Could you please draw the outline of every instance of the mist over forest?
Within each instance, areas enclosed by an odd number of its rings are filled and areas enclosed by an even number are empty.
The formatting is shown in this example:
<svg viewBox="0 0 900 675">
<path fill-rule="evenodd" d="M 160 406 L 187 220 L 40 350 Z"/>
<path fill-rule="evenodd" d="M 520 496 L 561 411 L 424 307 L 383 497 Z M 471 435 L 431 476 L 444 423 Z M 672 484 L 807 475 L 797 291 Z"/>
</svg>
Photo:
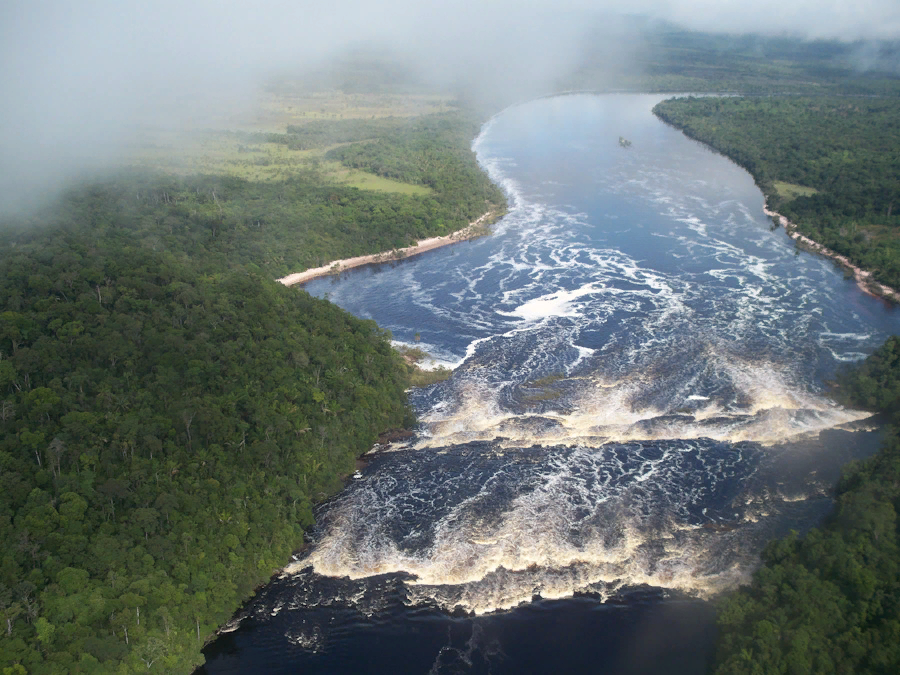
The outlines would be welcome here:
<svg viewBox="0 0 900 675">
<path fill-rule="evenodd" d="M 326 504 L 367 470 L 359 460 L 375 446 L 413 437 L 434 401 L 433 413 L 461 406 L 446 428 L 471 435 L 470 422 L 500 410 L 498 432 L 507 437 L 521 415 L 526 435 L 561 428 L 567 416 L 589 428 L 587 455 L 599 460 L 594 416 L 631 419 L 623 457 L 639 446 L 650 467 L 657 448 L 641 434 L 689 426 L 688 439 L 711 435 L 705 421 L 757 418 L 757 409 L 802 426 L 811 418 L 831 429 L 835 405 L 812 379 L 771 404 L 766 387 L 790 390 L 792 363 L 769 372 L 768 356 L 791 351 L 765 333 L 740 343 L 745 308 L 766 299 L 760 318 L 802 286 L 796 324 L 818 318 L 805 302 L 838 303 L 850 282 L 819 265 L 793 279 L 800 247 L 784 255 L 784 232 L 767 221 L 742 230 L 773 246 L 729 277 L 706 233 L 752 219 L 762 200 L 794 221 L 788 234 L 802 233 L 870 272 L 853 297 L 869 326 L 839 307 L 841 328 L 823 327 L 823 341 L 852 341 L 845 353 L 803 343 L 797 353 L 826 365 L 858 359 L 894 317 L 871 295 L 882 282 L 900 289 L 900 109 L 900 5 L 895 1 L 612 0 L 412 2 L 245 0 L 230 2 L 38 1 L 0 6 L 0 542 L 0 671 L 5 675 L 190 671 L 203 662 L 205 645 L 247 615 L 234 613 L 288 563 L 310 551 L 310 532 Z M 764 567 L 784 563 L 774 586 L 738 592 L 724 616 L 727 672 L 743 672 L 756 635 L 763 635 L 769 664 L 805 663 L 804 643 L 848 672 L 863 662 L 898 663 L 897 625 L 881 618 L 898 606 L 895 507 L 900 510 L 900 450 L 893 440 L 877 460 L 852 465 L 834 498 L 843 515 L 806 544 L 792 538 L 763 552 Z M 636 134 L 598 124 L 585 143 L 590 163 L 603 153 L 635 170 L 621 185 L 643 184 L 642 152 L 664 134 L 693 159 L 696 181 L 678 194 L 686 214 L 705 201 L 690 190 L 706 184 L 705 163 L 734 170 L 750 197 L 722 202 L 735 218 L 722 224 L 714 193 L 704 214 L 660 221 L 659 234 L 679 229 L 700 247 L 678 256 L 660 248 L 658 260 L 696 260 L 707 250 L 711 268 L 701 281 L 666 280 L 696 298 L 659 291 L 664 273 L 643 259 L 659 241 L 633 235 L 639 251 L 613 267 L 589 231 L 581 254 L 568 248 L 582 216 L 537 205 L 526 214 L 498 162 L 487 166 L 478 144 L 498 118 L 529 106 L 590 102 L 588 120 L 614 98 L 622 113 L 603 123 L 627 126 L 643 114 Z M 524 279 L 522 289 L 480 292 L 481 271 L 463 280 L 458 305 L 476 311 L 447 328 L 456 308 L 429 315 L 417 302 L 429 283 L 396 284 L 411 308 L 393 334 L 381 319 L 278 282 L 310 269 L 338 287 L 347 259 L 376 261 L 380 271 L 402 270 L 423 240 L 445 244 L 448 257 L 480 244 L 498 246 L 488 263 Z M 638 330 L 611 336 L 609 361 L 552 323 L 577 318 L 579 303 L 598 300 L 582 317 L 603 319 L 583 334 L 599 343 L 617 296 L 635 321 L 679 313 L 721 278 L 723 298 L 738 297 L 742 319 L 730 325 L 726 301 L 702 320 L 723 321 L 722 338 L 707 349 L 686 320 L 676 372 L 696 372 L 675 388 L 658 388 L 656 361 L 615 361 Z M 847 407 L 898 415 L 900 347 L 895 338 L 841 382 Z M 786 619 L 779 595 L 818 558 L 826 562 L 813 592 L 839 608 Z M 742 528 L 730 513 L 715 522 L 705 510 L 685 527 L 699 542 L 719 542 Z M 523 150 L 578 125 L 552 115 L 531 124 L 516 146 Z M 636 364 L 652 408 L 635 411 L 639 398 L 601 377 Z M 509 448 L 492 448 L 493 422 L 474 445 L 455 445 L 467 463 L 481 451 L 495 468 Z M 522 229 L 537 252 L 525 265 L 508 257 L 501 235 Z M 550 328 L 527 357 L 499 349 L 546 319 Z M 460 341 L 444 362 L 426 352 L 427 325 Z M 552 561 L 525 569 L 559 579 L 558 598 L 574 592 Z M 685 95 L 650 108 L 649 96 L 544 96 L 575 93 Z M 646 578 L 671 591 L 667 554 Z M 775 265 L 790 271 L 752 287 L 743 282 Z M 768 345 L 747 364 L 722 356 L 724 343 L 737 354 Z M 526 364 L 495 381 L 477 379 L 507 363 Z M 460 282 L 462 254 L 436 287 Z M 584 267 L 585 285 L 570 289 L 569 264 Z M 768 618 L 780 612 L 785 637 L 778 644 Z M 473 556 L 507 540 L 485 534 Z M 533 192 L 551 191 L 565 175 L 546 177 Z M 709 476 L 677 470 L 672 475 L 700 485 Z M 541 531 L 553 541 L 572 530 L 552 524 Z M 642 459 L 621 480 L 645 480 Z M 733 455 L 730 436 L 706 448 Z M 438 493 L 447 481 L 442 469 L 431 474 Z M 488 585 L 498 563 L 482 557 Z M 455 552 L 473 545 L 464 526 Z M 518 498 L 521 485 L 512 479 L 504 498 Z M 654 334 L 646 345 L 675 355 Z M 542 528 L 527 527 L 524 553 Z M 877 534 L 860 544 L 860 521 Z M 759 246 L 739 240 L 728 256 Z M 741 560 L 758 566 L 760 544 Z M 717 386 L 693 391 L 710 372 Z M 815 499 L 831 489 L 816 476 Z M 680 136 L 682 131 L 739 166 Z M 347 559 L 361 560 L 349 534 Z M 535 598 L 527 583 L 512 597 Z M 881 562 L 871 575 L 860 556 Z M 593 395 L 604 407 L 581 412 Z M 544 227 L 566 227 L 556 242 Z M 382 543 L 363 517 L 361 531 Z M 679 500 L 703 491 L 677 488 Z M 610 229 L 601 245 L 618 246 Z"/>
<path fill-rule="evenodd" d="M 0 11 L 0 91 L 0 203 L 5 212 L 22 212 L 53 198 L 64 185 L 111 168 L 140 128 L 199 129 L 228 126 L 227 119 L 253 109 L 265 89 L 284 76 L 317 88 L 398 89 L 446 92 L 496 111 L 509 103 L 567 88 L 644 90 L 659 60 L 678 59 L 664 37 L 692 28 L 733 34 L 710 47 L 759 59 L 785 57 L 785 50 L 828 52 L 825 62 L 857 70 L 899 71 L 900 10 L 889 0 L 852 5 L 836 2 L 755 3 L 678 1 L 528 3 L 415 3 L 404 0 L 378 5 L 357 0 L 323 4 L 269 0 L 259 3 L 153 3 L 99 1 L 86 5 L 64 2 L 7 3 Z M 347 77 L 347 64 L 352 62 L 355 76 Z"/>
</svg>

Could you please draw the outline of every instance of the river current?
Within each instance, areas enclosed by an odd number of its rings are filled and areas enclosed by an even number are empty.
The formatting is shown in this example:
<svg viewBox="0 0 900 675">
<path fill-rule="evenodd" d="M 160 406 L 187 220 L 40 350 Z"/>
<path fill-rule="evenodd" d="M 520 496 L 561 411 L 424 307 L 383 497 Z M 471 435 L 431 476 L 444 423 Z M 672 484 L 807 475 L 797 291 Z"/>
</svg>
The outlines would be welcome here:
<svg viewBox="0 0 900 675">
<path fill-rule="evenodd" d="M 509 196 L 510 211 L 487 237 L 306 284 L 306 289 L 390 330 L 398 342 L 415 344 L 455 371 L 450 380 L 410 393 L 423 424 L 409 444 L 375 450 L 360 477 L 319 510 L 311 546 L 237 615 L 207 652 L 207 673 L 338 673 L 705 672 L 714 635 L 714 613 L 706 600 L 747 580 L 767 539 L 815 525 L 831 506 L 827 495 L 845 461 L 872 453 L 879 440 L 863 413 L 838 407 L 826 396 L 826 383 L 842 365 L 862 358 L 900 328 L 900 314 L 860 290 L 829 261 L 802 251 L 764 215 L 762 194 L 745 171 L 658 121 L 649 111 L 662 97 L 641 95 L 573 95 L 531 101 L 497 114 L 472 144 L 481 164 Z"/>
</svg>

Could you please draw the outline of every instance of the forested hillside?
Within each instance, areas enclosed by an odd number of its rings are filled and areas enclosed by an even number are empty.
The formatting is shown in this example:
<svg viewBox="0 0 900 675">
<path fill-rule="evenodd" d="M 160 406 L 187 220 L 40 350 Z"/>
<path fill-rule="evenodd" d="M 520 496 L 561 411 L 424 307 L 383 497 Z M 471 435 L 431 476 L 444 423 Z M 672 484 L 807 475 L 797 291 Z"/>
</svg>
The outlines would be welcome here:
<svg viewBox="0 0 900 675">
<path fill-rule="evenodd" d="M 900 503 L 900 439 L 897 435 L 898 387 L 900 380 L 900 338 L 893 337 L 858 369 L 843 376 L 839 387 L 846 402 L 891 414 L 893 422 L 886 441 L 876 457 L 847 465 L 836 492 L 836 509 L 824 525 L 801 538 L 795 536 L 771 543 L 763 554 L 763 564 L 750 586 L 737 591 L 722 603 L 719 613 L 720 638 L 716 674 L 827 673 L 896 673 L 900 668 L 900 554 L 897 513 Z"/>
<path fill-rule="evenodd" d="M 845 256 L 858 265 L 873 272 L 875 279 L 893 287 L 900 286 L 900 106 L 897 98 L 824 98 L 797 97 L 781 98 L 688 98 L 668 100 L 653 108 L 658 117 L 718 150 L 749 171 L 762 189 L 771 208 L 788 217 L 803 234 Z"/>
<path fill-rule="evenodd" d="M 503 210 L 504 197 L 478 168 L 469 146 L 478 125 L 457 111 L 411 121 L 403 118 L 319 122 L 261 138 L 245 133 L 241 142 L 292 143 L 323 149 L 277 180 L 254 181 L 221 174 L 177 175 L 138 168 L 73 188 L 58 202 L 23 220 L 5 223 L 0 242 L 0 480 L 0 668 L 19 673 L 187 672 L 202 659 L 200 649 L 208 636 L 303 543 L 303 529 L 312 523 L 312 505 L 333 493 L 380 432 L 415 422 L 405 400 L 409 369 L 374 322 L 358 320 L 331 304 L 273 282 L 274 277 L 343 257 L 405 246 L 421 238 L 458 229 L 490 209 Z M 356 139 L 365 147 L 388 147 L 393 161 L 408 168 L 399 179 L 429 187 L 427 196 L 359 189 L 342 183 L 319 164 L 327 148 Z M 369 165 L 371 172 L 394 176 L 393 167 Z"/>
<path fill-rule="evenodd" d="M 0 539 L 5 542 L 0 569 L 0 611 L 3 617 L 0 662 L 23 664 L 29 673 L 116 672 L 120 659 L 130 670 L 182 671 L 199 657 L 200 642 L 303 543 L 302 528 L 312 523 L 311 504 L 333 491 L 380 431 L 409 422 L 402 365 L 375 323 L 356 319 L 336 307 L 245 270 L 200 273 L 169 254 L 154 253 L 116 237 L 100 238 L 88 232 L 57 232 L 5 254 L 0 264 L 3 304 L 0 315 L 0 467 Z"/>
</svg>

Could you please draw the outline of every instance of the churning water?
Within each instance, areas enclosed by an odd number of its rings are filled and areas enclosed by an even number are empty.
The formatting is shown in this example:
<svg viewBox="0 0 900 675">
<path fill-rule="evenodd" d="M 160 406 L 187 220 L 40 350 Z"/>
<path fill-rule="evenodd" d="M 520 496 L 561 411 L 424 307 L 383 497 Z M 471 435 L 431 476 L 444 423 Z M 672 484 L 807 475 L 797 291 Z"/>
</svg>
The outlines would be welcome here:
<svg viewBox="0 0 900 675">
<path fill-rule="evenodd" d="M 709 653 L 712 612 L 701 600 L 748 579 L 766 539 L 814 524 L 828 509 L 827 491 L 844 462 L 872 451 L 876 441 L 860 412 L 839 407 L 824 395 L 824 383 L 841 364 L 863 358 L 900 326 L 900 316 L 847 280 L 829 261 L 802 252 L 762 214 L 763 198 L 747 173 L 655 119 L 649 111 L 660 96 L 580 95 L 538 100 L 506 110 L 490 122 L 473 144 L 483 166 L 508 194 L 512 208 L 490 237 L 308 284 L 307 289 L 391 330 L 396 340 L 418 345 L 456 370 L 448 381 L 411 393 L 423 427 L 408 447 L 375 453 L 363 476 L 320 510 L 311 548 L 239 615 L 208 653 L 207 672 L 523 672 L 576 671 L 603 662 L 606 672 L 702 672 Z"/>
</svg>

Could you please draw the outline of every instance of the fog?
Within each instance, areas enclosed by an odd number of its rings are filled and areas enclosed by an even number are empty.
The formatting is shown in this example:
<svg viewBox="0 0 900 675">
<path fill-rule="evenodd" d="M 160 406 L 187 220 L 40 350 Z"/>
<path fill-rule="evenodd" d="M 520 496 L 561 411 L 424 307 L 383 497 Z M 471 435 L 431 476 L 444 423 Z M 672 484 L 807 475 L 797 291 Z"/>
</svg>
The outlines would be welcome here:
<svg viewBox="0 0 900 675">
<path fill-rule="evenodd" d="M 479 97 L 510 100 L 548 91 L 583 59 L 586 49 L 612 76 L 636 69 L 643 41 L 635 14 L 651 21 L 672 21 L 691 29 L 850 40 L 897 39 L 900 35 L 900 3 L 890 0 L 849 3 L 832 0 L 760 0 L 753 4 L 728 0 L 652 0 L 476 2 L 338 0 L 326 3 L 268 0 L 221 2 L 102 0 L 84 3 L 35 0 L 3 3 L 0 12 L 0 209 L 27 208 L 49 197 L 67 181 L 103 168 L 116 158 L 137 125 L 195 126 L 211 114 L 251 107 L 259 89 L 271 75 L 316 70 L 352 47 L 388 48 L 426 84 Z M 862 68 L 879 59 L 877 47 L 858 51 Z"/>
</svg>

